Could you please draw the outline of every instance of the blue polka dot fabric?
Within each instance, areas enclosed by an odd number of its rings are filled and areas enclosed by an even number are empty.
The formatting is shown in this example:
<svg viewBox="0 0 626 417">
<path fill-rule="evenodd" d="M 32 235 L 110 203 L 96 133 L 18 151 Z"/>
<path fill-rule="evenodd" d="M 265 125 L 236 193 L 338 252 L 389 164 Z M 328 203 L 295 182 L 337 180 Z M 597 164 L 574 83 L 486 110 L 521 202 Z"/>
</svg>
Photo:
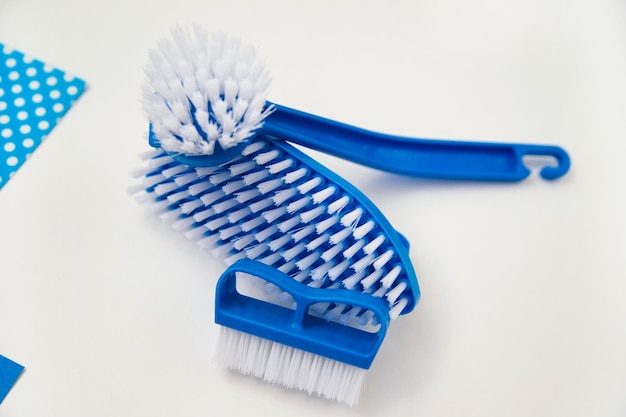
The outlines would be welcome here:
<svg viewBox="0 0 626 417">
<path fill-rule="evenodd" d="M 84 90 L 86 85 L 84 81 L 0 43 L 0 190 L 45 138 Z"/>
</svg>

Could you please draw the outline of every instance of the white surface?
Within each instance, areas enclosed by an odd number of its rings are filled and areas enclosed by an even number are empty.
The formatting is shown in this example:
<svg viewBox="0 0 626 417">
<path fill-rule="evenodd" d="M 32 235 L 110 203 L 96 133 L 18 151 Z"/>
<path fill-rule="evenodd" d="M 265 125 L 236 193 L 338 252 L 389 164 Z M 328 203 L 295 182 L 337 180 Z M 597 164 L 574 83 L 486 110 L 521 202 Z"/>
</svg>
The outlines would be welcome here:
<svg viewBox="0 0 626 417">
<path fill-rule="evenodd" d="M 333 416 L 622 416 L 626 414 L 626 269 L 624 262 L 626 235 L 623 156 L 626 151 L 626 5 L 620 1 L 406 1 L 384 6 L 383 2 L 326 0 L 299 5 L 291 1 L 181 1 L 173 2 L 5 0 L 0 4 L 0 40 L 87 80 L 89 89 L 0 194 L 0 352 L 28 368 L 0 408 L 1 417 L 60 416 L 221 416 L 226 415 Z M 319 159 L 357 185 L 381 207 L 392 223 L 410 239 L 423 295 L 416 310 L 393 325 L 368 376 L 360 405 L 353 409 L 277 388 L 219 369 L 210 362 L 218 330 L 212 322 L 213 284 L 222 266 L 154 218 L 124 193 L 138 152 L 146 149 L 146 122 L 140 108 L 140 87 L 147 51 L 173 26 L 194 23 L 235 34 L 258 46 L 273 76 L 270 100 L 371 129 L 396 134 L 429 137 L 555 143 L 569 150 L 573 164 L 568 176 L 551 184 L 535 177 L 519 184 L 485 184 L 414 180 L 381 173 L 321 155 Z"/>
</svg>

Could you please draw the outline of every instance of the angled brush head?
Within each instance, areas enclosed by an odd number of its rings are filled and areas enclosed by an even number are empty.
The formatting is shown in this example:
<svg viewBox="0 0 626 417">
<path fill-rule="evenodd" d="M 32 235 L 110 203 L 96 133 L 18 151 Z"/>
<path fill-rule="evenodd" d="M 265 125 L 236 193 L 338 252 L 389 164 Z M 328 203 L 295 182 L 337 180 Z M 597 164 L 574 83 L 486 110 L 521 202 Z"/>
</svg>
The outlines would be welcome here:
<svg viewBox="0 0 626 417">
<path fill-rule="evenodd" d="M 233 147 L 240 151 L 242 146 L 262 124 L 265 117 L 271 113 L 273 107 L 266 105 L 266 94 L 270 81 L 269 74 L 251 46 L 242 44 L 239 40 L 220 34 L 209 35 L 202 27 L 196 27 L 191 33 L 178 28 L 172 31 L 172 39 L 163 39 L 156 50 L 151 51 L 146 70 L 146 83 L 143 89 L 144 100 L 143 105 L 151 124 L 151 145 L 157 146 L 174 155 L 189 156 L 219 155 L 225 152 L 234 157 Z"/>
</svg>

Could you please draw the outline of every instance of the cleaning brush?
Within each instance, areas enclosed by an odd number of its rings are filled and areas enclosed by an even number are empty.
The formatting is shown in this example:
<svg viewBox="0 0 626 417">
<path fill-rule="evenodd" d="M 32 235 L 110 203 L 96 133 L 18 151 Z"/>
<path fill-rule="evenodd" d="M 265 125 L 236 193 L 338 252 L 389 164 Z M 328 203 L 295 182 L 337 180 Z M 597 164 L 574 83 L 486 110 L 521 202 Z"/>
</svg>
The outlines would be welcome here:
<svg viewBox="0 0 626 417">
<path fill-rule="evenodd" d="M 225 365 L 277 383 L 352 404 L 357 401 L 364 369 L 368 369 L 384 337 L 389 321 L 414 309 L 420 295 L 415 272 L 408 256 L 409 242 L 391 226 L 375 205 L 352 185 L 286 142 L 289 141 L 391 172 L 424 177 L 516 181 L 525 178 L 530 171 L 522 163 L 523 155 L 547 155 L 557 159 L 557 167 L 544 167 L 540 175 L 549 180 L 566 174 L 570 160 L 560 147 L 537 145 L 520 145 L 399 138 L 370 132 L 270 103 L 265 98 L 270 76 L 257 58 L 254 49 L 222 34 L 211 37 L 198 26 L 191 35 L 180 29 L 173 31 L 173 41 L 165 40 L 152 53 L 146 70 L 148 81 L 144 89 L 144 107 L 150 120 L 149 143 L 156 149 L 144 155 L 146 166 L 136 172 L 143 182 L 134 190 L 139 200 L 148 203 L 161 218 L 230 265 L 218 282 L 216 294 L 216 322 L 223 325 L 217 356 Z M 253 297 L 238 290 L 239 275 L 254 276 L 262 295 Z"/>
</svg>

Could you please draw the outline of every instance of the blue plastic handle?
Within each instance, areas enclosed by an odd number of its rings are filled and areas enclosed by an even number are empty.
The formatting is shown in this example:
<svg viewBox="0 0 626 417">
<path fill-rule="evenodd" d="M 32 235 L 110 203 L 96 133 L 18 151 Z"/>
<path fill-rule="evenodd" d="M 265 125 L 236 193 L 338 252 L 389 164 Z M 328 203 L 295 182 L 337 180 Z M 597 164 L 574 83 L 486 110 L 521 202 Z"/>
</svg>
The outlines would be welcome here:
<svg viewBox="0 0 626 417">
<path fill-rule="evenodd" d="M 567 154 L 562 148 L 555 146 L 438 140 L 400 137 L 377 133 L 296 110 L 273 103 L 275 110 L 266 120 L 260 132 L 361 164 L 385 171 L 416 177 L 461 180 L 520 181 L 526 178 L 531 172 L 523 163 L 523 157 L 528 155 L 549 156 L 556 158 L 558 165 L 554 167 L 546 166 L 541 171 L 541 176 L 548 180 L 556 179 L 566 174 L 569 169 L 570 161 Z"/>
<path fill-rule="evenodd" d="M 218 281 L 216 288 L 215 319 L 216 323 L 230 328 L 365 369 L 369 368 L 385 336 L 389 323 L 389 307 L 382 299 L 361 292 L 342 289 L 322 289 L 309 287 L 268 265 L 248 259 L 238 261 L 225 270 Z M 330 321 L 308 314 L 310 305 L 319 302 L 336 303 L 359 307 L 373 312 L 380 325 L 377 332 L 372 333 Z M 236 288 L 237 272 L 246 273 L 260 278 L 277 286 L 292 296 L 296 302 L 296 311 L 240 294 Z"/>
<path fill-rule="evenodd" d="M 278 104 L 268 103 L 275 108 L 255 134 L 272 137 L 301 145 L 361 164 L 389 172 L 415 177 L 439 179 L 515 182 L 527 178 L 531 171 L 524 165 L 523 158 L 527 156 L 550 156 L 557 160 L 557 167 L 545 166 L 539 173 L 546 180 L 558 179 L 568 172 L 570 165 L 569 155 L 559 146 L 424 139 L 401 137 L 378 133 L 292 109 Z M 235 147 L 204 156 L 172 155 L 178 162 L 193 166 L 215 166 L 235 158 L 249 142 L 244 142 Z M 152 147 L 160 148 L 159 140 L 150 129 L 149 142 Z"/>
</svg>

